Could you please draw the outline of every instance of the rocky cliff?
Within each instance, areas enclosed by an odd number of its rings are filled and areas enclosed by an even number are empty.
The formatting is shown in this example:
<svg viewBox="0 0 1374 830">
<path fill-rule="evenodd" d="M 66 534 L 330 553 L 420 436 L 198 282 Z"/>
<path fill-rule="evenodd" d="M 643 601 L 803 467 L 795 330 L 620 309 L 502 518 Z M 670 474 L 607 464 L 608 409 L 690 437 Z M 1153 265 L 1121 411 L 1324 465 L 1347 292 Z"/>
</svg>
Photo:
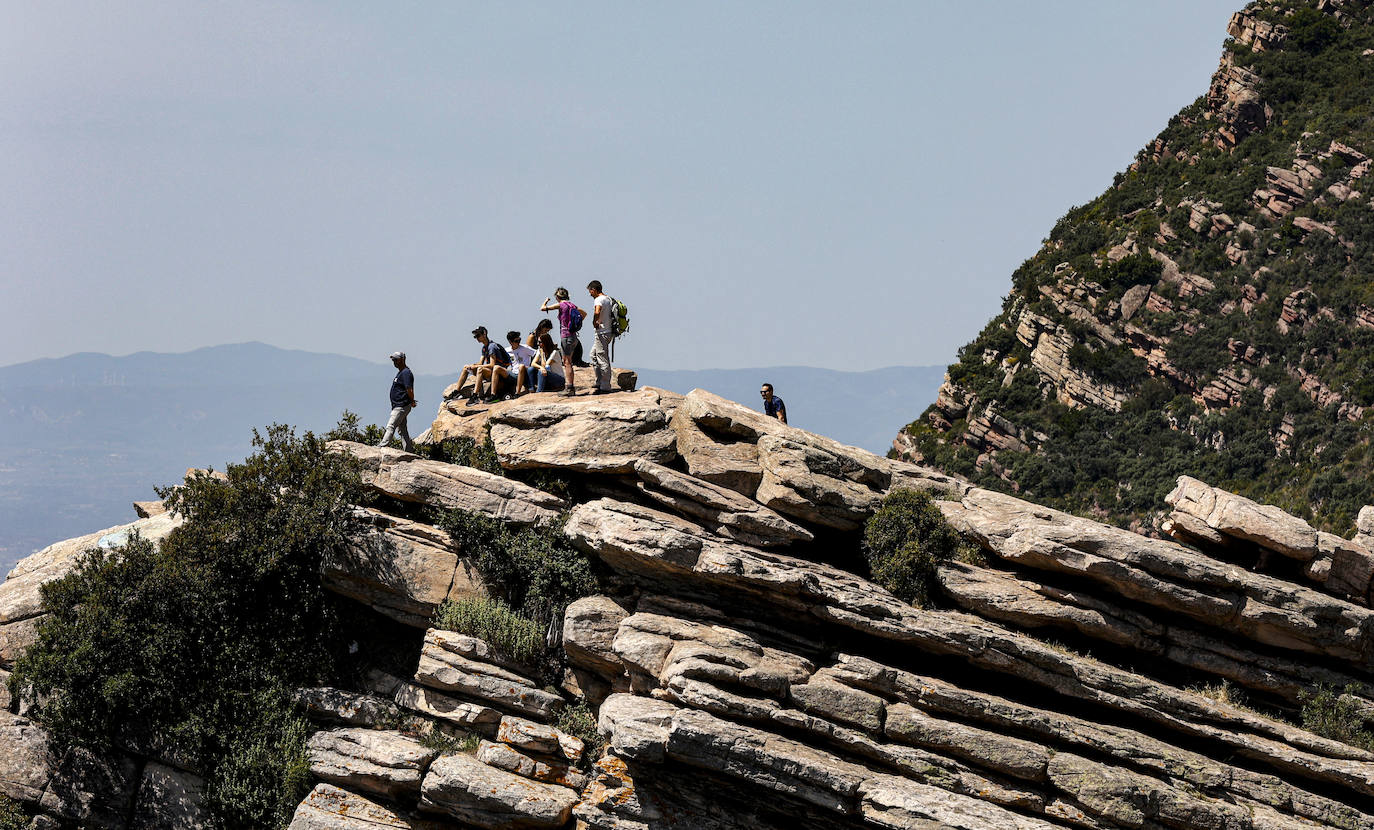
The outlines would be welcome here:
<svg viewBox="0 0 1374 830">
<path fill-rule="evenodd" d="M 894 440 L 895 455 L 1081 513 L 1150 528 L 1162 497 L 1181 473 L 1225 483 L 1255 498 L 1280 504 L 1325 528 L 1349 533 L 1359 508 L 1372 499 L 1368 414 L 1374 401 L 1368 368 L 1374 360 L 1374 201 L 1370 187 L 1374 132 L 1368 101 L 1374 82 L 1374 13 L 1363 0 L 1260 1 L 1233 15 L 1221 63 L 1205 95 L 1181 111 L 1101 197 L 1064 215 L 1037 253 L 1018 269 L 1001 313 L 960 354 L 934 404 Z"/>
<path fill-rule="evenodd" d="M 1366 730 L 1374 716 L 1373 510 L 1361 514 L 1360 534 L 1343 539 L 1276 509 L 1184 477 L 1168 497 L 1170 539 L 1147 538 L 784 425 L 699 389 L 684 397 L 649 388 L 600 398 L 535 396 L 477 411 L 442 409 L 430 434 L 488 435 L 499 469 L 486 470 L 344 441 L 332 449 L 356 458 L 371 504 L 358 510 L 351 554 L 323 564 L 321 579 L 360 613 L 407 626 L 387 666 L 330 687 L 300 689 L 296 698 L 317 725 L 307 743 L 312 788 L 293 814 L 291 828 L 836 828 L 1362 828 L 1374 826 L 1374 752 Z M 205 827 L 197 778 L 172 752 L 55 753 L 28 700 L 4 700 L 0 715 L 0 792 L 38 814 L 32 827 Z M 549 630 L 558 678 L 469 634 L 432 627 L 441 604 L 491 592 L 473 564 L 482 555 L 424 520 L 428 510 L 459 510 L 515 528 L 546 528 L 606 569 L 601 593 L 575 600 Z M 951 528 L 977 552 L 939 562 L 932 608 L 914 608 L 871 579 L 858 536 L 894 490 L 929 492 Z M 134 529 L 155 540 L 183 520 L 144 505 L 151 518 L 51 547 L 24 561 L 0 588 L 0 664 L 7 668 L 33 639 L 44 610 L 36 588 L 63 575 L 89 546 L 117 547 Z M 1319 696 L 1352 728 L 1343 742 L 1312 716 Z M 519 470 L 559 477 L 543 490 Z M 575 711 L 595 719 L 595 728 L 574 732 Z"/>
</svg>

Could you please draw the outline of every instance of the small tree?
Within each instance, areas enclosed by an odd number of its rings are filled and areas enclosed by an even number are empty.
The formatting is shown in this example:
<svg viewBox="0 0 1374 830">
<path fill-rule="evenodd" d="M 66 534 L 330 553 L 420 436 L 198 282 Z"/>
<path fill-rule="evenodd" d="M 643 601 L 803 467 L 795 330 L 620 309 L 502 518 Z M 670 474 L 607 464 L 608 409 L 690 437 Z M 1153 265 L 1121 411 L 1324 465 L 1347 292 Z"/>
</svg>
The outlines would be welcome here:
<svg viewBox="0 0 1374 830">
<path fill-rule="evenodd" d="M 862 546 L 874 581 L 891 591 L 897 597 L 919 607 L 927 607 L 933 595 L 937 563 L 954 558 L 964 551 L 965 546 L 960 536 L 947 522 L 929 494 L 911 489 L 897 489 L 890 493 L 865 526 Z"/>
</svg>

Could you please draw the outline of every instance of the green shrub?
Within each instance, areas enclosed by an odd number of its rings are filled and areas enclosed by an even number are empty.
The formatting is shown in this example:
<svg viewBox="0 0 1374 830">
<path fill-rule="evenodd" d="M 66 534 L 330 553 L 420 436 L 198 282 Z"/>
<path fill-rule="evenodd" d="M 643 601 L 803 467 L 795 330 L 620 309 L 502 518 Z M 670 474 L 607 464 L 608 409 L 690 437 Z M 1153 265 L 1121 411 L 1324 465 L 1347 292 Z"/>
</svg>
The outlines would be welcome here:
<svg viewBox="0 0 1374 830">
<path fill-rule="evenodd" d="M 246 705 L 234 707 L 239 714 L 242 736 L 229 743 L 223 756 L 216 761 L 215 772 L 206 789 L 206 804 L 226 827 L 284 827 L 289 823 L 295 809 L 311 787 L 306 743 L 313 730 L 308 720 L 297 711 L 285 689 L 265 689 L 242 702 Z"/>
<path fill-rule="evenodd" d="M 0 793 L 0 830 L 26 830 L 30 825 L 31 819 L 18 802 Z"/>
<path fill-rule="evenodd" d="M 565 707 L 560 713 L 554 725 L 558 729 L 583 741 L 585 746 L 582 758 L 584 765 L 589 765 L 600 753 L 606 741 L 597 726 L 597 718 L 586 700 L 580 700 L 575 704 Z"/>
<path fill-rule="evenodd" d="M 157 545 L 136 536 L 120 549 L 90 551 L 70 575 L 42 587 L 44 617 L 33 645 L 16 661 L 10 684 L 37 700 L 33 713 L 59 746 L 81 745 L 99 752 L 132 740 L 151 747 L 176 747 L 205 768 L 210 807 L 229 828 L 282 826 L 282 805 L 298 799 L 303 775 L 299 751 L 305 726 L 290 715 L 280 690 L 325 682 L 345 646 L 333 600 L 320 586 L 319 571 L 324 557 L 344 555 L 353 521 L 351 503 L 362 492 L 355 460 L 326 450 L 325 440 L 308 433 L 298 439 L 289 427 L 273 425 L 265 438 L 254 432 L 255 453 L 241 464 L 229 464 L 223 481 L 200 474 L 174 490 L 159 491 L 170 509 L 185 517 L 185 523 Z"/>
<path fill-rule="evenodd" d="M 432 459 L 470 467 L 498 475 L 506 475 L 498 460 L 494 446 L 488 434 L 481 444 L 470 438 L 462 437 L 446 439 L 438 444 L 429 446 L 426 451 L 428 456 Z"/>
<path fill-rule="evenodd" d="M 1304 728 L 1319 735 L 1370 751 L 1374 751 L 1374 733 L 1370 730 L 1355 699 L 1350 696 L 1359 690 L 1354 685 L 1346 686 L 1342 695 L 1329 685 L 1321 684 L 1315 692 L 1305 693 L 1302 697 L 1301 719 Z"/>
<path fill-rule="evenodd" d="M 599 592 L 599 566 L 588 555 L 574 547 L 562 533 L 562 521 L 551 525 L 516 528 L 496 519 L 467 511 L 451 510 L 439 516 L 438 525 L 449 534 L 456 546 L 468 557 L 486 585 L 521 615 L 545 627 L 552 619 L 561 617 L 568 604 L 577 599 Z"/>
<path fill-rule="evenodd" d="M 521 664 L 538 666 L 545 651 L 545 639 L 542 626 L 520 615 L 498 600 L 486 597 L 471 597 L 442 603 L 436 612 L 433 621 L 434 628 L 465 634 L 482 639 L 500 654 Z"/>
<path fill-rule="evenodd" d="M 364 427 L 360 426 L 361 420 L 357 414 L 345 409 L 335 427 L 324 435 L 324 440 L 343 440 L 366 444 L 372 446 L 379 444 L 385 432 L 383 428 L 375 424 L 369 424 Z"/>
<path fill-rule="evenodd" d="M 959 535 L 947 522 L 929 494 L 911 489 L 897 489 L 890 493 L 865 526 L 862 544 L 874 581 L 891 591 L 897 597 L 919 607 L 927 607 L 933 598 L 936 564 L 960 556 L 966 546 Z"/>
</svg>

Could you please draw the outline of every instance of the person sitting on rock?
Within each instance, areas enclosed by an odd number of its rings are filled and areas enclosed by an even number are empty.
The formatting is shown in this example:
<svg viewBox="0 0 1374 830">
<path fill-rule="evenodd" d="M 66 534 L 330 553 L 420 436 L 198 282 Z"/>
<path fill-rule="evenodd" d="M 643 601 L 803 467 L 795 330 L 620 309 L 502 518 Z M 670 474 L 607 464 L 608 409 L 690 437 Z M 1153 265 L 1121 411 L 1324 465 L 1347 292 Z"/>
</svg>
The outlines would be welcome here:
<svg viewBox="0 0 1374 830">
<path fill-rule="evenodd" d="M 581 319 L 585 319 L 585 313 L 570 300 L 570 294 L 566 288 L 560 287 L 553 293 L 558 302 L 552 306 L 550 298 L 546 298 L 540 310 L 545 312 L 557 309 L 561 333 L 560 350 L 563 356 L 564 374 L 566 385 L 561 394 L 566 397 L 576 395 L 574 372 L 573 368 L 576 357 L 581 351 L 581 345 L 574 327 L 574 313 Z"/>
<path fill-rule="evenodd" d="M 481 362 L 472 367 L 464 367 L 474 369 L 474 391 L 466 404 L 473 405 L 481 401 L 489 403 L 495 399 L 495 394 L 501 381 L 508 376 L 511 359 L 505 348 L 498 343 L 490 340 L 486 328 L 481 326 L 473 330 L 472 335 L 481 344 L 482 352 Z M 483 395 L 483 382 L 488 383 L 489 394 Z"/>
<path fill-rule="evenodd" d="M 540 340 L 543 335 L 551 332 L 553 327 L 552 321 L 545 317 L 539 321 L 534 330 L 531 331 L 526 338 L 525 344 L 533 349 L 538 349 Z"/>
<path fill-rule="evenodd" d="M 783 423 L 787 424 L 787 414 L 785 404 L 781 398 L 774 395 L 774 390 L 771 383 L 763 383 L 761 390 L 765 414 L 770 417 L 775 417 Z"/>
<path fill-rule="evenodd" d="M 514 395 L 520 395 L 526 391 L 527 375 L 530 366 L 535 355 L 534 349 L 520 342 L 520 332 L 512 330 L 507 333 L 508 351 L 511 360 L 509 372 L 516 380 Z"/>
<path fill-rule="evenodd" d="M 562 371 L 564 364 L 564 357 L 549 333 L 544 333 L 540 339 L 529 374 L 534 376 L 534 392 L 557 391 L 563 388 L 564 382 Z"/>
</svg>

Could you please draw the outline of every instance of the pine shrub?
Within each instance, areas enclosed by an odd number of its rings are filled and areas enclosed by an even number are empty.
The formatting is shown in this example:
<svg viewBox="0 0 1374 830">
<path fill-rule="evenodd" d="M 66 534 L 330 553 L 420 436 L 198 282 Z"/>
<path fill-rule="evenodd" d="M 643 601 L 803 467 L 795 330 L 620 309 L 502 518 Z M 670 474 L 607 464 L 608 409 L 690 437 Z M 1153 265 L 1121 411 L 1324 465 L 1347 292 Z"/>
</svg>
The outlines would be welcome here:
<svg viewBox="0 0 1374 830">
<path fill-rule="evenodd" d="M 957 532 L 948 524 L 928 493 L 909 489 L 897 489 L 890 493 L 865 525 L 862 546 L 874 581 L 886 588 L 899 598 L 919 607 L 927 607 L 933 598 L 937 563 L 968 555 L 965 544 Z"/>
</svg>

